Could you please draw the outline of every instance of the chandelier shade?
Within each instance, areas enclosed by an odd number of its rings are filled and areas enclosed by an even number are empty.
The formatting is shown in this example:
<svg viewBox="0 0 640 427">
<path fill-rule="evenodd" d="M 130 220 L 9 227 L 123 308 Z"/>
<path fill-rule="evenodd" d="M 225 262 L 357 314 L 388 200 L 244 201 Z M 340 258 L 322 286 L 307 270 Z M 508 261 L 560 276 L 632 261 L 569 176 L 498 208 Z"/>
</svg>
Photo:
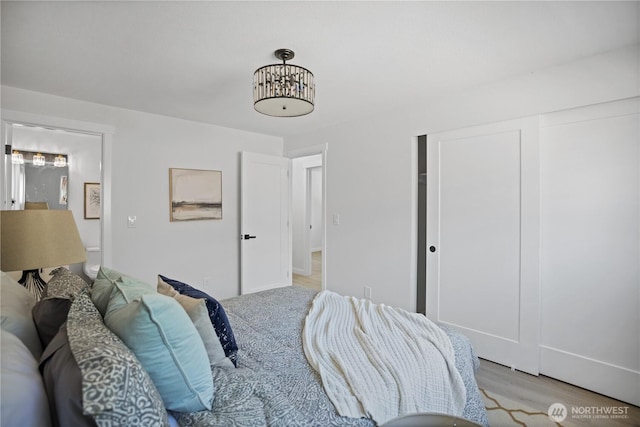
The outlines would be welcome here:
<svg viewBox="0 0 640 427">
<path fill-rule="evenodd" d="M 282 60 L 282 64 L 272 64 L 258 68 L 254 73 L 253 89 L 254 93 L 254 107 L 256 111 L 266 115 L 278 117 L 296 117 L 311 113 L 314 109 L 315 87 L 314 76 L 307 68 L 285 63 L 294 57 L 294 52 L 288 49 L 280 49 L 275 52 L 275 57 Z"/>
</svg>

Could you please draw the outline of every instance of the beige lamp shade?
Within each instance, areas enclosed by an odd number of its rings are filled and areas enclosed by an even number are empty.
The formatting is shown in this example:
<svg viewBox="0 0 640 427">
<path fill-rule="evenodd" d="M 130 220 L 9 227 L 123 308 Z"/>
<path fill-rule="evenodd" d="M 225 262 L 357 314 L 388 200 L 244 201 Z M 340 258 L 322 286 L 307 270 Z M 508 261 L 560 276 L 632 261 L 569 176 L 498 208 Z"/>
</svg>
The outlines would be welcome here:
<svg viewBox="0 0 640 427">
<path fill-rule="evenodd" d="M 65 210 L 23 210 L 19 211 L 0 211 L 1 240 L 0 257 L 1 271 L 9 271 L 28 270 L 72 264 L 85 261 L 85 251 L 72 212 Z"/>
</svg>

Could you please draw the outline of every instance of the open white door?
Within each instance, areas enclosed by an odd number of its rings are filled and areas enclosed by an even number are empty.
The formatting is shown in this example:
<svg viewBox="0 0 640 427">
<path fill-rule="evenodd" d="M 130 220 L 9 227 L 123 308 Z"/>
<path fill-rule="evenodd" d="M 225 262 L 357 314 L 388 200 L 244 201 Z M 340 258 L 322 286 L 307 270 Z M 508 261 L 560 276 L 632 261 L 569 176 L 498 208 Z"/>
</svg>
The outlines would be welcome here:
<svg viewBox="0 0 640 427">
<path fill-rule="evenodd" d="M 291 285 L 291 248 L 289 226 L 289 179 L 290 159 L 281 157 L 247 152 L 242 152 L 241 159 L 241 294 L 247 294 L 273 288 Z"/>
<path fill-rule="evenodd" d="M 539 221 L 539 127 L 537 118 L 528 118 L 427 136 L 427 289 L 426 313 L 429 318 L 459 328 L 470 338 L 479 356 L 533 374 L 538 375 L 540 230 Z"/>
</svg>

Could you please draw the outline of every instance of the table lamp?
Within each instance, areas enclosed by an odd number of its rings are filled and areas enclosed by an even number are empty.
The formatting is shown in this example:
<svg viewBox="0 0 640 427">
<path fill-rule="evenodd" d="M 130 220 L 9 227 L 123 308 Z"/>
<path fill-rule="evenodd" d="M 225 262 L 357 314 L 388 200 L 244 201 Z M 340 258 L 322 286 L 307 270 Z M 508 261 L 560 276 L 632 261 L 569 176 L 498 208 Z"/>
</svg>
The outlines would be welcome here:
<svg viewBox="0 0 640 427">
<path fill-rule="evenodd" d="M 22 270 L 23 274 L 19 282 L 39 299 L 46 284 L 39 274 L 39 268 L 54 267 L 82 262 L 85 260 L 85 251 L 71 211 L 65 210 L 44 210 L 30 210 L 0 211 L 0 241 L 0 269 L 5 272 Z"/>
</svg>

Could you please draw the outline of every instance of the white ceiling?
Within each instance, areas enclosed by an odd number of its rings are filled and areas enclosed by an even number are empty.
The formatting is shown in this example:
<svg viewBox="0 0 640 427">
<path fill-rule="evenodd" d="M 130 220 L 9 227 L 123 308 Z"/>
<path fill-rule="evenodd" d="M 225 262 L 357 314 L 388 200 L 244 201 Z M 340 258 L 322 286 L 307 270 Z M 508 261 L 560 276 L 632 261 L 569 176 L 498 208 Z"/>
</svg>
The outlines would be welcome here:
<svg viewBox="0 0 640 427">
<path fill-rule="evenodd" d="M 369 2 L 173 1 L 111 2 L 1 1 L 1 82 L 5 85 L 116 106 L 285 137 L 415 103 L 420 100 L 522 74 L 640 42 L 640 2 Z M 290 48 L 297 54 L 292 63 L 311 69 L 316 79 L 316 110 L 309 115 L 296 118 L 272 118 L 253 111 L 252 76 L 255 68 L 278 61 L 272 55 L 277 48 Z"/>
</svg>

